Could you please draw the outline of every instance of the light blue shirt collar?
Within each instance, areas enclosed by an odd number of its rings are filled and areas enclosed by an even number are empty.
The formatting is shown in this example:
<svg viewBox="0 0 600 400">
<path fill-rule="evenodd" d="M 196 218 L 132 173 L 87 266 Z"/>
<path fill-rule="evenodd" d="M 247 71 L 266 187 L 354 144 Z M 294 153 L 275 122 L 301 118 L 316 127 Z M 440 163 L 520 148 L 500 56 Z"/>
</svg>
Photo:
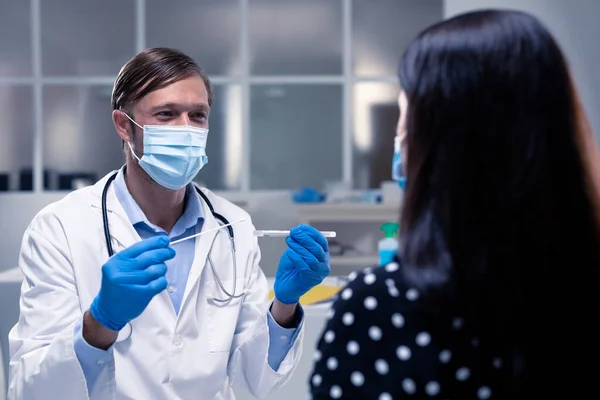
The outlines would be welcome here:
<svg viewBox="0 0 600 400">
<path fill-rule="evenodd" d="M 121 167 L 114 182 L 114 189 L 118 200 L 134 228 L 138 224 L 143 224 L 156 232 L 164 232 L 163 229 L 151 223 L 147 218 L 128 190 L 124 177 L 125 167 Z M 201 203 L 196 191 L 194 184 L 191 183 L 186 186 L 185 201 L 185 208 L 183 213 L 177 221 L 169 235 L 172 238 L 182 235 L 186 230 L 195 226 L 204 219 Z"/>
</svg>

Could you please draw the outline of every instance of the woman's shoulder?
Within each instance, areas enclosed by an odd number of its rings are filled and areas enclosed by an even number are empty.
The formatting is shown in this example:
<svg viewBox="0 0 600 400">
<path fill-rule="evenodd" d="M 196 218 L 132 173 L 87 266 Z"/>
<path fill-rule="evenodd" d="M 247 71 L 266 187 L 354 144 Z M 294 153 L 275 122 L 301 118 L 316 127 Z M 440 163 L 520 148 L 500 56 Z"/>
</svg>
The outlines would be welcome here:
<svg viewBox="0 0 600 400">
<path fill-rule="evenodd" d="M 404 307 L 411 306 L 418 307 L 418 301 L 421 296 L 418 289 L 412 285 L 404 278 L 399 261 L 395 261 L 383 266 L 368 267 L 358 271 L 352 272 L 348 277 L 348 282 L 338 295 L 338 303 L 343 302 L 350 304 L 363 301 L 366 309 L 383 308 L 392 308 L 397 309 L 400 304 Z"/>
</svg>

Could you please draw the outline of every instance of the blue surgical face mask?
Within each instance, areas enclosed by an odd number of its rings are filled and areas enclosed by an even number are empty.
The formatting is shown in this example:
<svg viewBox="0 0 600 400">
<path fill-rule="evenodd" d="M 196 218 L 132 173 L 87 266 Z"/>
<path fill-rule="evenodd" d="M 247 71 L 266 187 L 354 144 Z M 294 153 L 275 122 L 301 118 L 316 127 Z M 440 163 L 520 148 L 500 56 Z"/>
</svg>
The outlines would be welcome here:
<svg viewBox="0 0 600 400">
<path fill-rule="evenodd" d="M 130 142 L 128 144 L 134 157 L 138 160 L 139 164 L 150 177 L 163 187 L 173 190 L 181 189 L 191 182 L 201 169 L 208 161 L 205 150 L 209 130 L 186 125 L 181 126 L 167 125 L 147 125 L 141 126 L 130 117 L 125 114 L 134 124 L 143 129 L 143 155 L 140 159 L 135 153 Z"/>
<path fill-rule="evenodd" d="M 402 139 L 399 135 L 394 138 L 394 153 L 392 165 L 392 178 L 398 183 L 399 187 L 403 190 L 405 189 L 407 179 L 405 175 L 401 153 L 401 149 Z"/>
</svg>

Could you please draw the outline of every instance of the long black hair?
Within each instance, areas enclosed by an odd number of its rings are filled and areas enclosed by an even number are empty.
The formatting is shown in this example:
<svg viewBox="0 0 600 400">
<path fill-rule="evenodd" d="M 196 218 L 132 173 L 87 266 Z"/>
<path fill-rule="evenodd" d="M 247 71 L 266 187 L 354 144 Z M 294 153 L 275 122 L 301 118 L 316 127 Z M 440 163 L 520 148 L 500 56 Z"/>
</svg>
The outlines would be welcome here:
<svg viewBox="0 0 600 400">
<path fill-rule="evenodd" d="M 551 383 L 557 391 L 585 383 L 574 354 L 599 356 L 600 328 L 595 328 L 600 294 L 600 245 L 594 195 L 581 142 L 582 128 L 577 119 L 580 112 L 567 65 L 559 47 L 545 27 L 533 16 L 517 11 L 484 10 L 461 15 L 434 25 L 420 34 L 404 53 L 399 70 L 400 83 L 408 98 L 406 152 L 407 184 L 401 219 L 401 256 L 405 275 L 428 295 L 430 311 L 439 315 L 460 313 L 489 344 L 506 348 L 511 373 L 507 383 L 513 396 L 528 393 L 545 379 L 561 376 L 563 380 Z M 582 376 L 571 380 L 572 371 Z"/>
</svg>

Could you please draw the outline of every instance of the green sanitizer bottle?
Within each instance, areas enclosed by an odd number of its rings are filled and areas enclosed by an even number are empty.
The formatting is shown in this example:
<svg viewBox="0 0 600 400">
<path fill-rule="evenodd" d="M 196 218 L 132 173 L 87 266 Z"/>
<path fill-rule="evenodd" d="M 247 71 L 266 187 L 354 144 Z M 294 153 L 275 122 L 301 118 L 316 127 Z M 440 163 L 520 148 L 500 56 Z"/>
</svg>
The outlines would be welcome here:
<svg viewBox="0 0 600 400">
<path fill-rule="evenodd" d="M 384 237 L 378 242 L 379 264 L 380 266 L 384 266 L 392 262 L 397 252 L 399 247 L 398 234 L 399 225 L 400 224 L 396 223 L 389 222 L 382 225 L 381 229 L 384 233 Z"/>
</svg>

